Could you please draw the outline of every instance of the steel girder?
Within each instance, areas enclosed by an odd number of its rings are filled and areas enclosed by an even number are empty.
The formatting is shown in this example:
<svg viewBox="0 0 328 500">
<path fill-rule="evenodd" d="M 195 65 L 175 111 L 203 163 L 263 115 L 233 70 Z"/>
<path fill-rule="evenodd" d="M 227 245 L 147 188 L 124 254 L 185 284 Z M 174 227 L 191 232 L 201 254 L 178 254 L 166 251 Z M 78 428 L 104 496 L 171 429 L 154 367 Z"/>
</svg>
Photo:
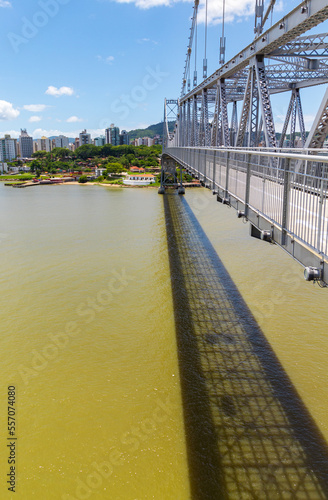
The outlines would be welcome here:
<svg viewBox="0 0 328 500">
<path fill-rule="evenodd" d="M 219 126 L 219 121 L 218 123 L 219 118 L 220 98 L 219 82 L 218 82 L 216 90 L 215 106 L 213 119 L 212 123 L 211 138 L 211 146 L 215 146 L 218 144 Z"/>
<path fill-rule="evenodd" d="M 227 108 L 226 91 L 225 82 L 222 78 L 219 83 L 220 99 L 220 110 L 221 118 L 222 140 L 222 144 L 220 145 L 226 146 L 230 146 L 230 137 L 229 130 L 228 113 Z"/>
<path fill-rule="evenodd" d="M 317 57 L 323 57 L 328 56 L 328 33 L 320 34 L 298 37 L 297 39 L 289 41 L 283 46 L 273 51 L 270 56 L 302 56 L 306 58 Z"/>
<path fill-rule="evenodd" d="M 234 145 L 235 144 L 235 140 L 238 129 L 238 122 L 237 105 L 237 101 L 233 101 L 233 105 L 231 121 L 230 132 L 230 145 Z"/>
<path fill-rule="evenodd" d="M 199 133 L 198 144 L 201 146 L 209 146 L 210 144 L 210 134 L 209 127 L 208 112 L 208 108 L 207 91 L 205 88 L 202 93 L 201 104 L 201 113 L 200 118 Z"/>
<path fill-rule="evenodd" d="M 250 105 L 251 86 L 252 78 L 253 68 L 249 69 L 248 77 L 245 89 L 244 97 L 242 106 L 242 110 L 235 144 L 236 147 L 242 147 L 243 145 L 247 125 L 247 121 L 249 117 Z"/>
<path fill-rule="evenodd" d="M 258 88 L 259 99 L 263 121 L 265 141 L 267 147 L 276 147 L 276 140 L 274 123 L 271 105 L 266 76 L 264 62 L 258 56 L 254 60 L 254 65 L 255 69 Z"/>
<path fill-rule="evenodd" d="M 259 103 L 259 97 L 258 90 L 256 84 L 256 77 L 255 66 L 251 70 L 250 95 L 249 97 L 250 101 L 250 105 L 248 123 L 247 130 L 248 128 L 248 139 L 247 143 L 248 147 L 253 147 L 257 146 L 256 139 L 257 141 L 258 129 Z"/>
<path fill-rule="evenodd" d="M 289 147 L 295 147 L 296 120 L 297 115 L 300 127 L 302 146 L 305 144 L 306 136 L 304 121 L 301 102 L 300 93 L 299 89 L 293 89 L 292 92 L 282 132 L 279 142 L 279 147 L 282 149 L 285 138 L 289 122 L 291 117 L 291 123 L 290 136 Z"/>
<path fill-rule="evenodd" d="M 190 99 L 188 99 L 187 104 L 187 122 L 186 126 L 187 130 L 187 146 L 191 145 L 191 108 L 191 103 Z"/>
<path fill-rule="evenodd" d="M 328 83 L 328 34 L 310 35 L 300 36 L 314 26 L 328 18 L 328 6 L 325 0 L 307 0 L 302 2 L 282 19 L 250 44 L 189 93 L 182 96 L 181 101 L 187 105 L 182 106 L 179 119 L 180 123 L 176 130 L 175 143 L 197 146 L 201 144 L 226 145 L 232 140 L 238 147 L 243 145 L 247 130 L 249 131 L 248 144 L 256 145 L 260 142 L 262 122 L 266 146 L 275 145 L 274 125 L 269 95 L 319 84 Z M 305 131 L 302 110 L 298 93 L 290 111 L 287 127 L 291 117 L 292 127 L 291 132 L 293 137 L 297 115 L 300 126 L 302 139 L 304 143 Z M 242 100 L 243 102 L 238 131 L 229 130 L 227 109 L 228 103 L 235 103 Z M 325 133 L 325 112 L 321 116 L 313 134 L 312 144 L 321 144 L 323 140 L 313 139 Z M 269 64 L 264 67 L 263 57 L 256 57 L 260 55 L 276 60 L 278 64 Z M 210 106 L 214 106 L 212 129 L 209 124 Z M 172 143 L 173 138 L 166 127 L 165 133 Z M 233 114 L 237 105 L 233 104 Z M 224 87 L 219 83 L 224 81 Z"/>
<path fill-rule="evenodd" d="M 177 137 L 179 106 L 179 100 L 175 99 L 165 99 L 164 106 L 163 141 L 164 148 L 169 145 L 173 145 L 175 142 L 177 145 Z M 176 123 L 174 131 L 170 134 L 168 124 L 171 121 L 175 121 Z"/>
<path fill-rule="evenodd" d="M 328 133 L 328 88 L 327 88 L 311 129 L 308 137 L 305 143 L 305 148 L 320 148 L 322 147 Z"/>
<path fill-rule="evenodd" d="M 198 111 L 197 96 L 195 95 L 193 99 L 192 115 L 191 130 L 191 145 L 194 146 L 198 146 Z"/>
<path fill-rule="evenodd" d="M 276 147 L 275 131 L 269 93 L 266 78 L 264 61 L 257 57 L 253 59 L 252 64 L 249 69 L 248 79 L 246 84 L 240 122 L 236 139 L 235 147 L 242 147 L 245 139 L 246 130 L 248 130 L 248 138 L 247 143 L 248 147 L 257 146 L 259 138 L 259 129 L 258 124 L 260 110 L 263 124 L 265 141 L 267 147 Z"/>
</svg>

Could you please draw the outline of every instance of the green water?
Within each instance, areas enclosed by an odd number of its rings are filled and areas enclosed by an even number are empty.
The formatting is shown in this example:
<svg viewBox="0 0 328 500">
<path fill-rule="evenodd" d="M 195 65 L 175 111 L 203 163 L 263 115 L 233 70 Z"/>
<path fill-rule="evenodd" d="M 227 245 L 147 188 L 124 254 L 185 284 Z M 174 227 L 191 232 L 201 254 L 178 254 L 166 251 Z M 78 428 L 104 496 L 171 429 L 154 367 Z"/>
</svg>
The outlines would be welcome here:
<svg viewBox="0 0 328 500">
<path fill-rule="evenodd" d="M 7 425 L 7 386 L 16 386 L 17 410 L 17 469 L 16 496 L 19 500 L 44 499 L 187 500 L 190 494 L 177 355 L 163 200 L 154 189 L 114 189 L 97 186 L 37 186 L 25 189 L 14 189 L 0 184 L 0 298 L 1 396 L 0 401 L 1 467 L 0 498 L 10 498 L 5 476 L 8 470 Z M 217 204 L 209 191 L 197 189 L 187 191 L 186 199 L 227 268 L 324 436 L 328 439 L 327 292 L 305 282 L 302 277 L 302 269 L 278 248 L 249 237 L 248 226 L 237 220 L 235 212 Z"/>
<path fill-rule="evenodd" d="M 116 499 L 189 498 L 189 491 L 177 361 L 165 227 L 161 199 L 154 190 L 118 190 L 92 186 L 41 186 L 18 190 L 0 185 L 1 241 L 0 251 L 1 273 L 1 437 L 1 498 L 10 498 L 13 493 L 6 491 L 3 471 L 7 473 L 6 424 L 6 394 L 8 385 L 15 385 L 17 393 L 17 499 L 111 498 Z"/>
</svg>

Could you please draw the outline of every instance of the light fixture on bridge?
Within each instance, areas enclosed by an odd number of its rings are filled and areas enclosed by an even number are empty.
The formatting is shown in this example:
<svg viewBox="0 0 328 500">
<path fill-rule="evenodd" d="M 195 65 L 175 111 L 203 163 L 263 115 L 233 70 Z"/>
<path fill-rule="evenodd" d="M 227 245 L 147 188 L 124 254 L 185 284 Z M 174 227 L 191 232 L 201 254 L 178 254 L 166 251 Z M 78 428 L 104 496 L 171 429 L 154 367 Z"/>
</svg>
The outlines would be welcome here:
<svg viewBox="0 0 328 500">
<path fill-rule="evenodd" d="M 304 272 L 304 277 L 306 281 L 310 281 L 319 280 L 321 279 L 321 269 L 314 267 L 305 267 Z"/>
<path fill-rule="evenodd" d="M 272 231 L 268 230 L 262 230 L 260 236 L 260 238 L 264 241 L 271 242 L 272 240 Z"/>
</svg>

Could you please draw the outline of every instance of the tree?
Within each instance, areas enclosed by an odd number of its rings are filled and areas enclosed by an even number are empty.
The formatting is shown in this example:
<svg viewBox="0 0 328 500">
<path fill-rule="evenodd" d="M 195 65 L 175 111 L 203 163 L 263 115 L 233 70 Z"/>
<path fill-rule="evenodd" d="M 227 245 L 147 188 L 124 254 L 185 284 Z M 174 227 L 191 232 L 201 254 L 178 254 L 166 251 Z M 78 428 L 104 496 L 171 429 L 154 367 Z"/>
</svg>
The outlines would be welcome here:
<svg viewBox="0 0 328 500">
<path fill-rule="evenodd" d="M 32 157 L 35 158 L 43 158 L 47 157 L 48 153 L 44 150 L 39 150 L 41 151 L 37 151 L 32 154 Z"/>
<path fill-rule="evenodd" d="M 75 153 L 76 153 L 77 158 L 80 158 L 84 160 L 98 156 L 101 152 L 102 147 L 93 145 L 91 144 L 85 144 L 87 145 L 83 145 L 76 149 Z"/>
<path fill-rule="evenodd" d="M 51 152 L 52 157 L 64 159 L 70 157 L 71 153 L 71 151 L 67 148 L 55 147 Z"/>
<path fill-rule="evenodd" d="M 31 172 L 40 172 L 41 170 L 41 162 L 37 160 L 31 160 L 33 161 L 29 164 Z"/>
<path fill-rule="evenodd" d="M 121 163 L 117 162 L 115 163 L 111 163 L 107 164 L 106 169 L 106 173 L 119 173 L 125 170 Z"/>
</svg>

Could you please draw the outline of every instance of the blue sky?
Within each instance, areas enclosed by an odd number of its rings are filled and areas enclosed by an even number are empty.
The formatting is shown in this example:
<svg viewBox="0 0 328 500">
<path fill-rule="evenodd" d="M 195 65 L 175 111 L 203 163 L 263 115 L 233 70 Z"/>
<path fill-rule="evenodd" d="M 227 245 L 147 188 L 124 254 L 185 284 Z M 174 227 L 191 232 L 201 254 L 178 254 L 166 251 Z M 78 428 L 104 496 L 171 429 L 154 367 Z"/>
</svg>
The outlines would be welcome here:
<svg viewBox="0 0 328 500">
<path fill-rule="evenodd" d="M 17 138 L 20 128 L 26 128 L 34 138 L 62 133 L 74 137 L 85 127 L 94 137 L 102 133 L 112 122 L 124 130 L 147 126 L 162 120 L 164 97 L 175 98 L 179 97 L 193 5 L 192 1 L 153 0 L 0 0 L 0 42 L 1 46 L 0 99 L 0 135 L 8 133 Z M 226 16 L 227 60 L 253 39 L 253 0 L 226 0 Z M 222 0 L 208 0 L 210 25 L 208 31 L 208 74 L 218 68 L 218 59 Z M 304 113 L 307 129 L 325 89 L 318 88 L 314 91 L 305 91 Z M 201 22 L 199 28 L 198 73 L 200 82 L 203 53 L 204 26 Z M 278 2 L 274 22 L 299 2 L 293 0 L 285 3 Z M 284 115 L 289 101 L 287 96 L 276 102 L 274 112 L 277 117 Z M 200 1 L 200 19 L 204 19 L 204 2 Z M 325 25 L 317 27 L 317 32 L 325 32 Z"/>
</svg>

